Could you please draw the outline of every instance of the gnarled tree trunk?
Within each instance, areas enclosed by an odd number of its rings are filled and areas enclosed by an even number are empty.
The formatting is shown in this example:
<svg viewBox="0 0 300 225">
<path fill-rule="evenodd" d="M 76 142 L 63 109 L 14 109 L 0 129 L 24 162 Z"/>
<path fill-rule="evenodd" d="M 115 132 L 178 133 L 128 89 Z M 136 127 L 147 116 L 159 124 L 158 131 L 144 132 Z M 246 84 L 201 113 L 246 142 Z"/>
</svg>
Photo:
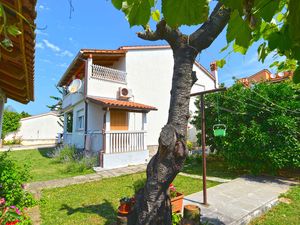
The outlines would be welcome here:
<svg viewBox="0 0 300 225">
<path fill-rule="evenodd" d="M 222 7 L 222 3 L 218 3 L 208 20 L 197 30 L 189 36 L 183 34 L 177 29 L 171 29 L 163 20 L 158 23 L 157 28 L 155 32 L 148 30 L 144 33 L 137 33 L 140 38 L 153 41 L 162 39 L 167 41 L 173 50 L 174 64 L 170 104 L 168 122 L 162 129 L 160 134 L 158 152 L 150 161 L 147 167 L 147 179 L 145 187 L 136 195 L 136 201 L 134 215 L 131 219 L 131 224 L 146 225 L 172 225 L 171 209 L 171 205 L 169 193 L 169 186 L 183 166 L 185 159 L 187 155 L 186 140 L 187 125 L 189 117 L 189 106 L 191 87 L 196 82 L 196 77 L 192 70 L 196 57 L 203 49 L 207 48 L 225 27 L 229 19 L 230 11 Z"/>
</svg>

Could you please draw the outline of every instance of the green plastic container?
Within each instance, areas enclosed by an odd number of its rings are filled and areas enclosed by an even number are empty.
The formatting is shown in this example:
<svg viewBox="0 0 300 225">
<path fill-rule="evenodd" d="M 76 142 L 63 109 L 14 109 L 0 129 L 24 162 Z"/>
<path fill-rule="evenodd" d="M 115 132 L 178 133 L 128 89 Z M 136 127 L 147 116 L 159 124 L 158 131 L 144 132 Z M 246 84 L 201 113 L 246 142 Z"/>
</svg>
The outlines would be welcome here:
<svg viewBox="0 0 300 225">
<path fill-rule="evenodd" d="M 214 136 L 218 137 L 216 136 L 222 137 L 226 136 L 226 125 L 224 124 L 217 124 L 213 126 L 213 130 Z"/>
</svg>

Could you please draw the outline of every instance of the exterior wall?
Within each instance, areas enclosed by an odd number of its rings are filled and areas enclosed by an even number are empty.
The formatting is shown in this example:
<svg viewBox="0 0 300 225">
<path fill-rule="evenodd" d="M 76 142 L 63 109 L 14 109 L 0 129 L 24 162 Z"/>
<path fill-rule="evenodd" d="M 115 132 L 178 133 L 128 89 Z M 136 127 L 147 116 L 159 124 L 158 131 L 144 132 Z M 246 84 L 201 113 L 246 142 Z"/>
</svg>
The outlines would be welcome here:
<svg viewBox="0 0 300 225">
<path fill-rule="evenodd" d="M 78 128 L 77 130 L 77 113 L 78 111 L 83 109 L 83 113 L 85 108 L 84 103 L 83 101 L 78 104 L 74 106 L 73 111 L 73 125 L 72 140 L 72 144 L 76 146 L 78 148 L 84 148 L 84 128 L 79 130 Z"/>
<path fill-rule="evenodd" d="M 87 95 L 89 96 L 102 97 L 115 99 L 118 97 L 118 93 L 119 87 L 125 87 L 128 85 L 121 83 L 113 82 L 104 80 L 96 79 L 98 78 L 94 78 L 90 77 L 88 83 L 88 88 Z"/>
<path fill-rule="evenodd" d="M 78 92 L 74 93 L 68 93 L 67 95 L 63 96 L 63 100 L 62 107 L 64 109 L 71 107 L 79 102 L 83 100 L 84 96 L 84 81 L 82 81 L 82 85 L 80 89 L 79 88 Z"/>
<path fill-rule="evenodd" d="M 157 111 L 151 111 L 148 115 L 148 124 L 147 135 L 148 145 L 158 145 L 158 139 L 161 128 L 167 121 L 169 106 L 171 85 L 173 72 L 173 54 L 171 49 L 144 49 L 140 50 L 129 50 L 126 55 L 126 67 L 128 88 L 132 89 L 134 97 L 132 100 L 138 102 L 154 106 L 159 110 Z M 207 90 L 215 88 L 215 84 L 214 80 L 206 75 L 200 68 L 195 65 L 194 68 L 197 74 L 198 79 L 197 84 L 193 87 L 192 92 L 196 91 L 200 91 L 204 89 L 202 85 L 205 85 L 205 90 Z M 191 100 L 191 109 L 194 113 L 195 108 L 193 103 Z"/>
<path fill-rule="evenodd" d="M 89 101 L 88 106 L 88 122 L 87 131 L 90 137 L 90 150 L 94 152 L 97 152 L 101 150 L 103 146 L 103 137 L 102 133 L 104 118 L 104 111 L 100 105 L 95 104 Z"/>
<path fill-rule="evenodd" d="M 56 143 L 58 134 L 63 132 L 63 128 L 58 124 L 59 118 L 56 114 L 50 112 L 50 113 L 38 115 L 21 119 L 21 125 L 20 129 L 16 132 L 9 134 L 5 139 L 6 141 L 15 138 L 20 138 L 22 141 L 22 145 L 26 145 L 53 144 Z"/>
<path fill-rule="evenodd" d="M 149 151 L 147 150 L 143 151 L 131 152 L 125 153 L 107 154 L 103 154 L 103 168 L 108 169 L 112 168 L 125 167 L 131 165 L 135 165 L 147 163 L 149 158 Z"/>
</svg>

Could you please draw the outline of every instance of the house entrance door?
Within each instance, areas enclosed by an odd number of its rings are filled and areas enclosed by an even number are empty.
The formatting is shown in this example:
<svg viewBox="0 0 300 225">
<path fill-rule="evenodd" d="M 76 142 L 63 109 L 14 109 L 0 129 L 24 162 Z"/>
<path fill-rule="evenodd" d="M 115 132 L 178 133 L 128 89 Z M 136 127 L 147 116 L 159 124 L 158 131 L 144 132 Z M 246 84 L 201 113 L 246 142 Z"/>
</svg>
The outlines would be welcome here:
<svg viewBox="0 0 300 225">
<path fill-rule="evenodd" d="M 121 110 L 111 110 L 110 113 L 110 129 L 113 130 L 120 130 L 120 131 L 124 130 L 128 130 L 128 112 Z"/>
</svg>

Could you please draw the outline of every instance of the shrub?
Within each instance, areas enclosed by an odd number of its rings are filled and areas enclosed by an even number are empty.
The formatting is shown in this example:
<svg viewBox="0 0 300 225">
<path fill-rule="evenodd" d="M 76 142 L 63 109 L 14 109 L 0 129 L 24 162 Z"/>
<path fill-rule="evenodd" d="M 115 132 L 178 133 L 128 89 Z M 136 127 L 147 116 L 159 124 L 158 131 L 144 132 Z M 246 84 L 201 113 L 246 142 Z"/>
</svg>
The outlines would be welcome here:
<svg viewBox="0 0 300 225">
<path fill-rule="evenodd" d="M 20 138 L 13 138 L 13 140 L 6 140 L 8 141 L 4 140 L 3 141 L 3 145 L 20 145 L 22 141 L 22 139 Z"/>
<path fill-rule="evenodd" d="M 64 147 L 57 148 L 52 152 L 49 155 L 49 157 L 53 157 L 54 158 L 60 163 L 67 163 L 66 172 L 70 173 L 81 172 L 91 169 L 97 164 L 97 158 L 93 156 L 83 154 L 85 153 L 75 148 L 75 146 L 62 146 Z"/>
<path fill-rule="evenodd" d="M 11 111 L 5 110 L 4 109 L 3 117 L 2 134 L 2 138 L 1 136 L 2 140 L 8 133 L 16 131 L 20 128 L 21 124 L 20 122 L 21 116 L 19 113 Z"/>
<path fill-rule="evenodd" d="M 9 158 L 9 151 L 4 153 L 0 154 L 0 197 L 6 199 L 6 205 L 13 205 L 20 208 L 29 207 L 35 203 L 33 198 L 31 194 L 24 190 L 24 184 L 28 181 L 29 177 L 28 172 L 28 164 L 23 167 L 19 166 L 15 161 Z"/>
<path fill-rule="evenodd" d="M 251 88 L 245 88 L 240 84 L 236 84 L 223 93 L 206 95 L 206 102 L 207 108 L 205 109 L 206 117 L 207 144 L 210 145 L 211 149 L 218 152 L 218 154 L 223 155 L 232 168 L 246 169 L 256 174 L 264 172 L 275 173 L 280 169 L 293 168 L 300 168 L 300 106 L 299 95 L 300 85 L 296 85 L 289 82 L 282 82 L 280 83 L 261 83 L 253 85 Z M 214 124 L 218 123 L 218 104 L 220 109 L 219 118 L 220 122 L 226 124 L 227 128 L 227 135 L 224 137 L 214 137 L 212 128 Z M 201 119 L 198 112 L 192 123 L 196 125 L 197 129 L 201 129 Z M 198 137 L 199 143 L 201 142 L 200 136 Z"/>
</svg>

